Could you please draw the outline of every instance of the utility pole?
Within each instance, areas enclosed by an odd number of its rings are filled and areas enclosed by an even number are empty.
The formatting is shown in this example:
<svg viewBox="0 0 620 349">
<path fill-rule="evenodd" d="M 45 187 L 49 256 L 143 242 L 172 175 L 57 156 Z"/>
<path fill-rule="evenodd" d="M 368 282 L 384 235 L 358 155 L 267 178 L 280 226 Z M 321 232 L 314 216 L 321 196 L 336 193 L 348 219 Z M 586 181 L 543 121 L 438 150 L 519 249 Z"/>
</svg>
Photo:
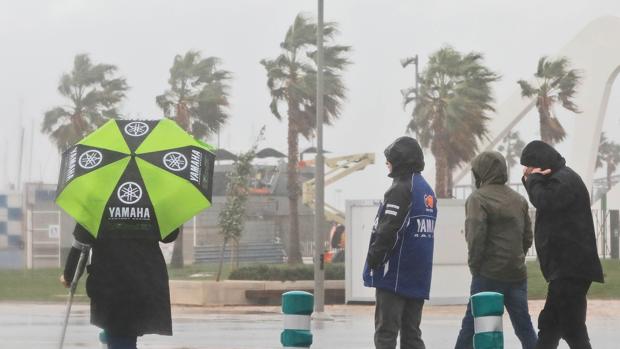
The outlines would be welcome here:
<svg viewBox="0 0 620 349">
<path fill-rule="evenodd" d="M 20 135 L 18 161 L 16 188 L 14 188 L 18 191 L 22 190 L 21 189 L 22 177 L 22 169 L 24 141 L 24 133 L 25 131 L 23 126 L 21 126 L 20 129 Z"/>
<path fill-rule="evenodd" d="M 3 163 L 3 170 L 4 168 L 3 175 L 5 189 L 10 189 L 10 184 L 8 168 L 9 170 L 9 145 L 8 138 L 5 142 L 4 154 Z"/>
<path fill-rule="evenodd" d="M 34 118 L 31 119 L 30 140 L 29 158 L 28 167 L 28 177 L 27 181 L 30 182 L 34 181 L 34 179 L 32 175 L 32 165 L 34 153 L 33 147 L 34 149 L 34 131 L 35 125 Z"/>
<path fill-rule="evenodd" d="M 323 0 L 318 0 L 317 53 L 317 94 L 316 123 L 317 127 L 316 134 L 316 147 L 317 149 L 315 161 L 315 191 L 314 258 L 314 309 L 315 313 L 320 314 L 324 312 L 324 257 L 325 233 L 323 232 L 324 210 L 324 170 L 323 147 L 323 128 L 324 112 L 323 99 L 324 95 L 323 66 L 323 29 L 324 25 L 323 16 Z"/>
<path fill-rule="evenodd" d="M 20 97 L 19 101 L 18 122 L 20 135 L 19 142 L 19 149 L 17 163 L 18 163 L 17 172 L 17 177 L 15 186 L 15 190 L 21 191 L 22 173 L 23 158 L 24 146 L 24 134 L 25 130 L 23 126 L 23 99 Z"/>
</svg>

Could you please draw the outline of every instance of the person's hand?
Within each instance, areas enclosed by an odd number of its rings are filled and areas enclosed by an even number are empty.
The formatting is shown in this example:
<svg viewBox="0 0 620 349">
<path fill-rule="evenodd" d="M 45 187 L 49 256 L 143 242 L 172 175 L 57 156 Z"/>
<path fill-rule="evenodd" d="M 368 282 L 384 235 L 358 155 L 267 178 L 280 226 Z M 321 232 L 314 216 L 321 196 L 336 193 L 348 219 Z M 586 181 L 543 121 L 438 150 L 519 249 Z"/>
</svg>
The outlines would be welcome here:
<svg viewBox="0 0 620 349">
<path fill-rule="evenodd" d="M 524 167 L 523 172 L 523 176 L 524 180 L 528 180 L 527 179 L 530 174 L 539 173 L 537 174 L 547 175 L 551 173 L 551 169 L 542 170 L 541 168 L 528 167 Z"/>
<path fill-rule="evenodd" d="M 531 171 L 535 168 L 529 167 L 524 167 L 523 170 L 523 179 L 526 180 L 527 180 L 527 177 L 533 172 Z"/>
<path fill-rule="evenodd" d="M 534 168 L 531 172 L 531 174 L 538 173 L 538 174 L 547 175 L 551 173 L 551 169 L 547 169 L 543 170 L 540 168 Z"/>
<path fill-rule="evenodd" d="M 69 288 L 70 287 L 70 283 L 68 283 L 64 276 L 64 274 L 62 274 L 59 279 L 60 283 L 66 288 Z"/>
</svg>

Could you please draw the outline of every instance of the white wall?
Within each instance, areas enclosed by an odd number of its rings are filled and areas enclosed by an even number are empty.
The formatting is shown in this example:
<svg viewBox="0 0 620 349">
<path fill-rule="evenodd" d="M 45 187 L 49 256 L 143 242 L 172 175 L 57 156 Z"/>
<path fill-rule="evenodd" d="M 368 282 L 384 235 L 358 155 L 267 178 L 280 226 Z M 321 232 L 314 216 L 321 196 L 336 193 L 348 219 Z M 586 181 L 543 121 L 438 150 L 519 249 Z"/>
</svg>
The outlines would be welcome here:
<svg viewBox="0 0 620 349">
<path fill-rule="evenodd" d="M 438 199 L 438 217 L 435 232 L 435 242 L 433 272 L 433 276 L 431 288 L 431 304 L 466 304 L 469 294 L 470 275 L 467 265 L 467 249 L 464 237 L 464 200 Z M 372 227 L 380 202 L 379 200 L 353 200 L 346 202 L 346 225 L 347 229 L 345 297 L 347 302 L 374 302 L 374 289 L 364 287 L 362 275 Z"/>
</svg>

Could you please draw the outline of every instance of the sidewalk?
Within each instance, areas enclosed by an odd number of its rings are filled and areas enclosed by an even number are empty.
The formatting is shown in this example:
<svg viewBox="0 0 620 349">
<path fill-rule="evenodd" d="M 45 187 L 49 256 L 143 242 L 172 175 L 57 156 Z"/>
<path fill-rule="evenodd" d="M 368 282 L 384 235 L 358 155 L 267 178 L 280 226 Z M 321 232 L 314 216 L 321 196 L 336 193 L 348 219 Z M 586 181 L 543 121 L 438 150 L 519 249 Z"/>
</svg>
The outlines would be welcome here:
<svg viewBox="0 0 620 349">
<path fill-rule="evenodd" d="M 139 339 L 139 349 L 269 349 L 280 348 L 279 339 L 282 323 L 279 307 L 173 307 L 174 337 L 148 336 Z M 0 303 L 0 336 L 3 348 L 45 349 L 57 347 L 64 304 Z M 339 305 L 325 307 L 334 320 L 328 321 L 313 321 L 313 331 L 315 343 L 311 348 L 322 349 L 347 348 L 372 349 L 374 307 L 370 306 L 349 306 Z M 426 306 L 422 325 L 423 335 L 427 348 L 434 349 L 452 348 L 459 329 L 465 306 Z M 615 349 L 619 338 L 618 331 L 620 327 L 620 301 L 590 301 L 588 322 L 593 347 L 599 349 Z M 74 307 L 67 335 L 65 349 L 90 348 L 99 348 L 97 337 L 100 330 L 90 325 L 88 305 L 79 304 Z M 510 326 L 509 319 L 504 317 L 505 349 L 521 348 Z M 542 306 L 543 301 L 531 301 L 530 314 L 537 315 Z M 559 348 L 568 348 L 564 343 Z M 537 316 L 532 317 L 535 324 Z"/>
</svg>

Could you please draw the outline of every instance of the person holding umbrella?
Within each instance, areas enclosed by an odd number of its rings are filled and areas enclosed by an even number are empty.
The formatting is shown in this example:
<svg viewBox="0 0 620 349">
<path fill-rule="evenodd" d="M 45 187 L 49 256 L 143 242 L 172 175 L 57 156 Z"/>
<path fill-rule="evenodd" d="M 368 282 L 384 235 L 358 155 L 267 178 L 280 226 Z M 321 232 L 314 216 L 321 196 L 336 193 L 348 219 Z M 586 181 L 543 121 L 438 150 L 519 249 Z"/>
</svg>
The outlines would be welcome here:
<svg viewBox="0 0 620 349">
<path fill-rule="evenodd" d="M 61 282 L 68 288 L 71 284 L 82 248 L 86 245 L 90 246 L 92 253 L 91 262 L 87 269 L 88 277 L 86 283 L 87 294 L 91 300 L 91 323 L 105 330 L 109 349 L 135 349 L 138 336 L 149 334 L 172 335 L 171 314 L 167 269 L 158 241 L 143 239 L 127 239 L 120 241 L 94 239 L 80 224 L 75 225 L 73 245 L 68 256 Z M 167 243 L 174 241 L 178 235 L 179 229 L 160 241 Z"/>
<path fill-rule="evenodd" d="M 67 309 L 67 320 L 77 277 L 81 274 L 79 266 L 84 266 L 88 250 L 92 250 L 91 264 L 87 268 L 86 292 L 91 299 L 91 323 L 105 330 L 108 338 L 108 347 L 112 349 L 135 349 L 137 337 L 146 334 L 172 335 L 168 277 L 165 262 L 159 246 L 160 242 L 168 243 L 175 240 L 183 223 L 211 205 L 214 152 L 210 146 L 194 139 L 171 120 L 164 119 L 148 121 L 112 120 L 63 153 L 56 203 L 75 219 L 74 241 L 61 281 L 66 287 L 73 281 Z M 60 343 L 64 342 L 65 325 Z"/>
</svg>

